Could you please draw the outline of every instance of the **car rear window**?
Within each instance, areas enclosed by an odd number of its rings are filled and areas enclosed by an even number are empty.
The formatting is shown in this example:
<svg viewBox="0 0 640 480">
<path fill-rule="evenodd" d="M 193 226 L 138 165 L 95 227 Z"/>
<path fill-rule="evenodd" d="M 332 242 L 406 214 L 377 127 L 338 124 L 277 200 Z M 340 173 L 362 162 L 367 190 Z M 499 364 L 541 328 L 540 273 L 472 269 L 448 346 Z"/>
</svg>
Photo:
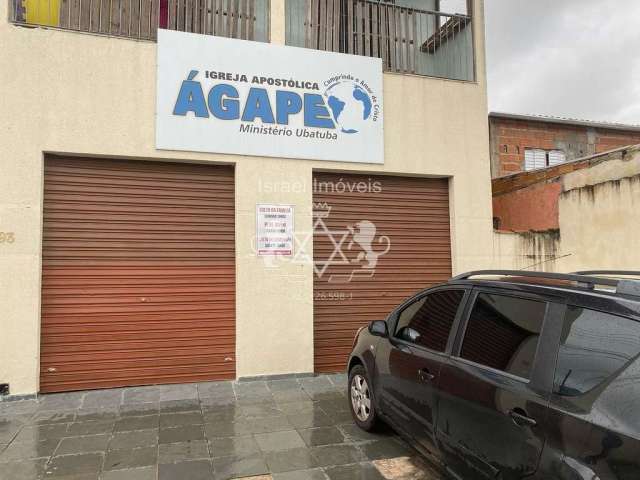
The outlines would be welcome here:
<svg viewBox="0 0 640 480">
<path fill-rule="evenodd" d="M 604 382 L 640 354 L 640 322 L 626 318 L 580 307 L 569 306 L 565 318 L 559 349 L 554 382 L 554 393 L 565 396 L 577 396 L 586 393 Z"/>
<path fill-rule="evenodd" d="M 476 298 L 465 332 L 460 357 L 476 363 L 526 379 L 530 377 L 539 337 L 545 316 L 546 302 L 494 294 L 480 293 Z"/>
</svg>

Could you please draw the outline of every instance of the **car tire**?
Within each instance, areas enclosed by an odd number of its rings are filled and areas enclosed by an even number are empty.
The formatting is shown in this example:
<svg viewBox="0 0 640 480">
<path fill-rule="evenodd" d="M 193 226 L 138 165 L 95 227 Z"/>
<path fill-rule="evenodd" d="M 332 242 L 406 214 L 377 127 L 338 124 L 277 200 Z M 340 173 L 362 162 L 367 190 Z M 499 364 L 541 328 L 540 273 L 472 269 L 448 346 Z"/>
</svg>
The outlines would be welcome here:
<svg viewBox="0 0 640 480">
<path fill-rule="evenodd" d="M 377 414 L 371 388 L 371 383 L 367 375 L 366 371 L 362 365 L 356 365 L 349 371 L 348 388 L 348 392 L 350 410 L 355 423 L 362 429 L 366 431 L 374 431 L 379 425 L 379 418 Z"/>
</svg>

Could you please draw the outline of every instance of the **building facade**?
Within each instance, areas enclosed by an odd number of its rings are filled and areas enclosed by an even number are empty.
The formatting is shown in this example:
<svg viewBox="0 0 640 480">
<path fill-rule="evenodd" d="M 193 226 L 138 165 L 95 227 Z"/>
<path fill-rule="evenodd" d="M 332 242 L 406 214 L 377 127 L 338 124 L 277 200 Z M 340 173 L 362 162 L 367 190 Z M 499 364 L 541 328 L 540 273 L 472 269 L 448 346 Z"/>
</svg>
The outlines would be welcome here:
<svg viewBox="0 0 640 480">
<path fill-rule="evenodd" d="M 283 1 L 203 2 L 199 11 L 179 0 L 141 2 L 136 10 L 126 10 L 120 3 L 55 0 L 0 3 L 0 84 L 4 93 L 0 116 L 0 254 L 0 384 L 7 384 L 11 395 L 107 387 L 342 370 L 356 328 L 383 316 L 401 299 L 456 272 L 491 265 L 491 202 L 482 0 L 470 1 L 465 15 L 445 15 L 427 1 L 421 11 L 408 4 L 356 0 L 311 2 Z M 259 41 L 267 54 L 286 45 L 351 54 L 383 58 L 384 163 L 322 160 L 322 142 L 306 158 L 160 149 L 156 138 L 158 50 L 157 28 Z M 260 216 L 271 208 L 281 212 L 292 231 L 295 254 L 260 255 Z M 257 148 L 277 150 L 279 140 L 265 137 Z M 225 51 L 211 51 L 213 61 Z"/>
<path fill-rule="evenodd" d="M 531 116 L 491 112 L 489 118 L 492 178 L 494 178 L 556 165 L 630 145 L 634 145 L 640 142 L 640 126 L 593 122 L 540 116 Z"/>
<path fill-rule="evenodd" d="M 493 180 L 494 216 L 499 227 L 494 234 L 495 265 L 500 268 L 563 272 L 591 270 L 635 270 L 640 261 L 637 230 L 635 219 L 638 215 L 636 205 L 640 198 L 640 145 L 634 145 L 534 172 L 526 172 Z"/>
</svg>

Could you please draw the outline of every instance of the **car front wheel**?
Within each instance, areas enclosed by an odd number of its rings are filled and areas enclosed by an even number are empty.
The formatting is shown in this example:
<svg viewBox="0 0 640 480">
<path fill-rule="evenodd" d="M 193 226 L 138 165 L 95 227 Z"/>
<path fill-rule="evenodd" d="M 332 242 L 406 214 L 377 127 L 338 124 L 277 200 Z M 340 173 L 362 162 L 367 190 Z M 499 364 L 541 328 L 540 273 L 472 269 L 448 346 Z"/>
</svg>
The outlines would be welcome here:
<svg viewBox="0 0 640 480">
<path fill-rule="evenodd" d="M 371 390 L 371 385 L 363 365 L 356 365 L 349 373 L 349 402 L 352 415 L 355 422 L 359 427 L 366 431 L 371 431 L 375 429 L 378 423 L 378 418 L 376 412 Z"/>
</svg>

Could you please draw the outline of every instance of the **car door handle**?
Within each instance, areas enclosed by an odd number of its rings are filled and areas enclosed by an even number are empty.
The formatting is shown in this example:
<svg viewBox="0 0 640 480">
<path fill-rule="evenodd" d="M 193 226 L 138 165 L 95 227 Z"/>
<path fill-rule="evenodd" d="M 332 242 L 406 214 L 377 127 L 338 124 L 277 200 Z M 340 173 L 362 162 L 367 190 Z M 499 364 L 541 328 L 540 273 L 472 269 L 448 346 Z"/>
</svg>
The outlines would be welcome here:
<svg viewBox="0 0 640 480">
<path fill-rule="evenodd" d="M 435 379 L 435 375 L 431 373 L 428 369 L 424 368 L 418 370 L 418 379 L 423 382 L 430 382 L 434 380 Z"/>
<path fill-rule="evenodd" d="M 530 426 L 532 427 L 537 425 L 537 421 L 527 415 L 525 411 L 519 408 L 508 410 L 508 414 L 516 425 L 521 426 Z"/>
</svg>

